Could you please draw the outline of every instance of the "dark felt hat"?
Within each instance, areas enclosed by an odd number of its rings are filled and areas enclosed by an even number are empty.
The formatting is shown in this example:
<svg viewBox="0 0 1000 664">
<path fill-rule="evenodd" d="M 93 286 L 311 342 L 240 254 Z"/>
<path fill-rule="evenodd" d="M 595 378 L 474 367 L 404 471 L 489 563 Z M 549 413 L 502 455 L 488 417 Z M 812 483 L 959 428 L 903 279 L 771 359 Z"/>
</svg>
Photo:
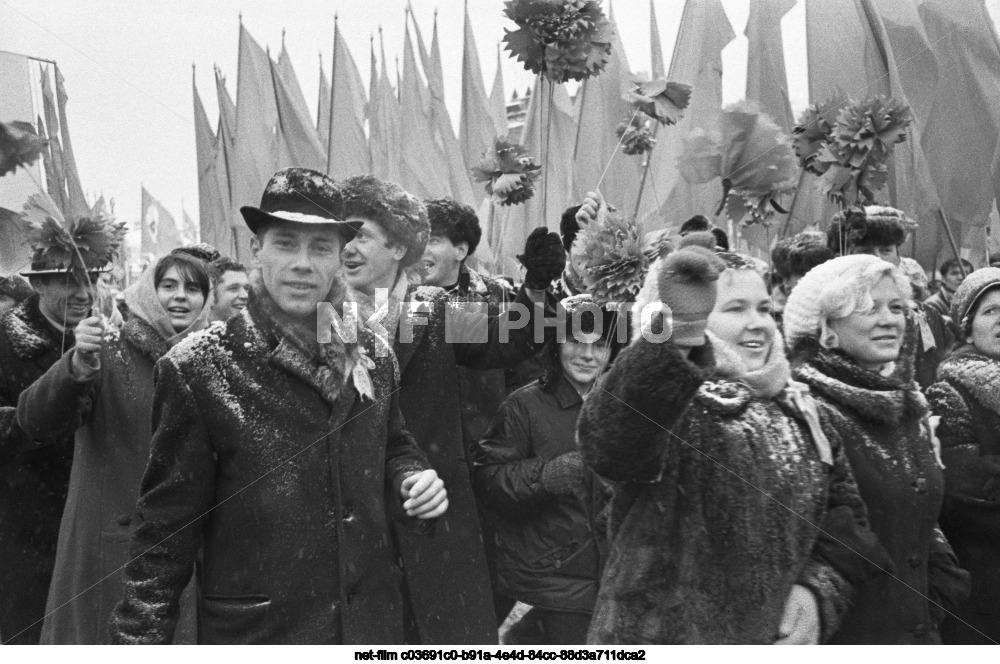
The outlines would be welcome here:
<svg viewBox="0 0 1000 664">
<path fill-rule="evenodd" d="M 259 207 L 243 206 L 240 210 L 248 227 L 254 233 L 268 223 L 275 221 L 288 221 L 307 224 L 337 224 L 345 243 L 354 238 L 361 224 L 343 221 L 343 201 L 340 189 L 333 179 L 323 173 L 305 168 L 286 168 L 275 173 L 265 187 Z"/>
</svg>

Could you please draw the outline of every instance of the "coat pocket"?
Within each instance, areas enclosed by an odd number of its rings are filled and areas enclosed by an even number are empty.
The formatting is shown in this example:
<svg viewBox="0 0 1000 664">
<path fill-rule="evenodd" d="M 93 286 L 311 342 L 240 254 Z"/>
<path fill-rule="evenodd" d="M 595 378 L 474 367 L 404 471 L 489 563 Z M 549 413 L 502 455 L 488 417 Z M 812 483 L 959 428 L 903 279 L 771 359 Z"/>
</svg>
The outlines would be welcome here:
<svg viewBox="0 0 1000 664">
<path fill-rule="evenodd" d="M 266 642 L 266 628 L 271 605 L 270 597 L 262 595 L 204 595 L 201 599 L 198 616 L 201 641 L 206 644 L 249 644 Z"/>
</svg>

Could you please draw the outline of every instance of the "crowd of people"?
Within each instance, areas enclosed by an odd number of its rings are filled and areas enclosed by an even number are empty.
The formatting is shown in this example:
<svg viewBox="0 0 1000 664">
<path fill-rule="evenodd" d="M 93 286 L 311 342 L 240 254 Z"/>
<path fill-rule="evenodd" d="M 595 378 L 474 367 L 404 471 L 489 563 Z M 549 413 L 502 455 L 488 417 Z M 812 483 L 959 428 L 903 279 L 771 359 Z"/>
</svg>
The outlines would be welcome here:
<svg viewBox="0 0 1000 664">
<path fill-rule="evenodd" d="M 699 214 L 657 245 L 633 310 L 598 307 L 572 248 L 580 224 L 597 223 L 604 202 L 596 192 L 565 211 L 558 234 L 538 227 L 518 255 L 524 274 L 491 278 L 473 267 L 482 232 L 474 210 L 449 199 L 420 201 L 395 184 L 365 174 L 337 182 L 317 171 L 294 167 L 273 174 L 258 205 L 240 208 L 252 238 L 252 266 L 241 265 L 208 245 L 183 246 L 156 260 L 117 298 L 101 284 L 111 257 L 79 253 L 59 263 L 39 246 L 29 271 L 0 285 L 0 642 L 21 644 L 314 643 L 337 644 L 871 644 L 998 643 L 1000 633 L 1000 269 L 947 260 L 936 285 L 900 249 L 914 225 L 899 209 L 855 206 L 835 215 L 826 232 L 810 231 L 777 242 L 767 263 L 731 250 L 727 235 Z"/>
</svg>

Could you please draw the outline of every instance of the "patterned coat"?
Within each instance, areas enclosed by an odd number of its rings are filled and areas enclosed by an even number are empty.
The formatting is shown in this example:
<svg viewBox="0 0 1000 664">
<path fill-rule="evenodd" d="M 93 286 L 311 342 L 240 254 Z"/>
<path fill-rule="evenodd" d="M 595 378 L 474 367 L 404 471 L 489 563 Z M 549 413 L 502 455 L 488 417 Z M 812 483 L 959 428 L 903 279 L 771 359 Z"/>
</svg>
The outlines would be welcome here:
<svg viewBox="0 0 1000 664">
<path fill-rule="evenodd" d="M 969 571 L 972 581 L 971 599 L 955 609 L 942 625 L 942 638 L 945 643 L 964 644 L 992 644 L 1000 641 L 1000 362 L 978 354 L 968 346 L 946 359 L 939 367 L 938 380 L 927 392 L 932 411 L 941 417 L 937 433 L 941 442 L 945 481 L 944 501 L 939 521 L 963 568 Z"/>
<path fill-rule="evenodd" d="M 793 376 L 809 385 L 826 409 L 845 447 L 874 531 L 892 559 L 892 575 L 882 576 L 858 589 L 857 594 L 833 642 L 861 644 L 915 644 L 940 642 L 937 628 L 944 615 L 929 599 L 951 611 L 968 595 L 968 574 L 960 569 L 948 541 L 937 526 L 944 490 L 944 478 L 932 446 L 927 404 L 916 383 L 862 369 L 841 351 L 821 349 L 810 340 L 801 350 Z"/>
<path fill-rule="evenodd" d="M 392 354 L 379 358 L 373 335 L 362 329 L 358 338 L 374 365 L 369 374 L 374 398 L 361 396 L 354 380 L 327 380 L 316 364 L 269 321 L 253 291 L 247 311 L 183 341 L 157 364 L 152 450 L 137 509 L 140 521 L 133 538 L 124 599 L 115 612 L 111 627 L 113 641 L 120 643 L 167 643 L 175 628 L 178 599 L 204 546 L 199 565 L 199 639 L 206 644 L 402 644 L 404 636 L 402 578 L 390 529 L 389 518 L 413 523 L 402 511 L 399 487 L 406 474 L 428 467 L 410 435 L 401 427 Z"/>
<path fill-rule="evenodd" d="M 16 423 L 16 408 L 19 395 L 50 368 L 74 342 L 72 330 L 62 334 L 49 324 L 39 309 L 39 297 L 35 294 L 14 307 L 0 318 L 0 463 L 0 583 L 5 600 L 0 601 L 0 636 L 5 644 L 38 644 L 45 612 L 45 603 L 55 562 L 59 525 L 66 499 L 73 456 L 73 434 L 68 432 L 40 449 Z"/>
<path fill-rule="evenodd" d="M 598 474 L 618 483 L 611 507 L 610 550 L 588 639 L 590 643 L 751 644 L 772 643 L 776 638 L 786 599 L 795 583 L 812 589 L 820 607 L 823 641 L 835 631 L 851 597 L 851 586 L 874 572 L 844 553 L 843 541 L 877 559 L 878 547 L 865 525 L 864 509 L 845 458 L 837 444 L 831 447 L 833 465 L 826 465 L 789 388 L 773 399 L 756 398 L 745 384 L 715 375 L 711 345 L 693 349 L 687 362 L 672 343 L 652 343 L 640 338 L 623 351 L 607 376 L 584 404 L 577 430 L 585 459 Z"/>
</svg>

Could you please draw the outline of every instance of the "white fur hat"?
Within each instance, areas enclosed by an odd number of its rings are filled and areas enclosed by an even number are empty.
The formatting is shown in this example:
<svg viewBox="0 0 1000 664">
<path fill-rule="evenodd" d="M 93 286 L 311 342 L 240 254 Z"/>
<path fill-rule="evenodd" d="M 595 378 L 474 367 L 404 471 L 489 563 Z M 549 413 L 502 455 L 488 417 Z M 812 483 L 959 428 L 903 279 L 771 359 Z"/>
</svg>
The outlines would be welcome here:
<svg viewBox="0 0 1000 664">
<path fill-rule="evenodd" d="M 910 296 L 909 280 L 892 264 L 872 255 L 859 254 L 834 258 L 811 269 L 798 283 L 789 296 L 784 311 L 784 336 L 788 348 L 793 350 L 800 339 L 820 337 L 824 321 L 831 317 L 838 318 L 850 315 L 870 288 L 883 276 L 891 276 L 900 288 L 902 297 L 908 300 Z"/>
</svg>

